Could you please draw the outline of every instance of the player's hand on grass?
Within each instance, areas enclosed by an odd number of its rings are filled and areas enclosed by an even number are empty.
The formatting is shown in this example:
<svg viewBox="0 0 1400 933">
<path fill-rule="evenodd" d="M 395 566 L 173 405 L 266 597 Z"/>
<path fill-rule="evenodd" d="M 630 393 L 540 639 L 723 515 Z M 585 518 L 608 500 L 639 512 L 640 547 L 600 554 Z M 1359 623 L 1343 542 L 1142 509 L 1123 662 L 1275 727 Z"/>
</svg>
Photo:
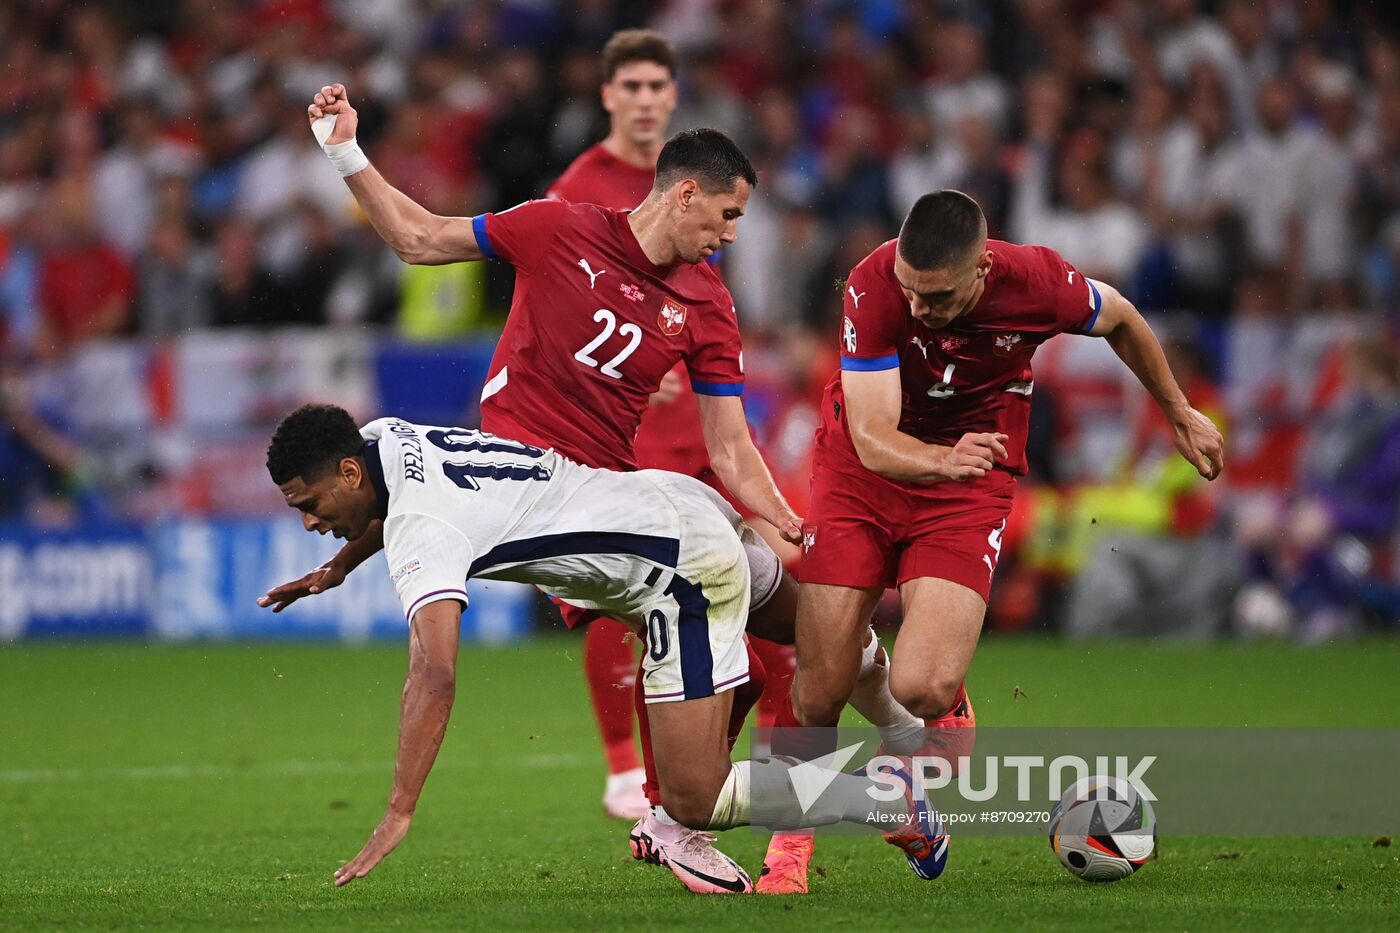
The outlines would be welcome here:
<svg viewBox="0 0 1400 933">
<path fill-rule="evenodd" d="M 1173 420 L 1173 428 L 1175 445 L 1182 456 L 1196 468 L 1202 477 L 1212 481 L 1219 476 L 1224 466 L 1223 438 L 1215 424 L 1205 415 L 1193 408 L 1187 408 L 1184 415 Z"/>
<path fill-rule="evenodd" d="M 949 451 L 944 469 L 947 479 L 959 481 L 985 476 L 998 460 L 1006 460 L 1008 455 L 1005 445 L 1009 435 L 999 433 L 966 433 Z"/>
<path fill-rule="evenodd" d="M 346 579 L 346 574 L 333 559 L 295 580 L 272 588 L 262 597 L 258 598 L 257 603 L 260 607 L 266 608 L 270 607 L 274 613 L 281 611 L 301 598 L 320 593 L 340 585 Z"/>
<path fill-rule="evenodd" d="M 336 118 L 333 130 L 322 143 L 326 145 L 347 142 L 355 138 L 358 120 L 357 112 L 349 103 L 344 84 L 336 84 L 325 86 L 314 95 L 313 102 L 307 109 L 309 121 L 313 125 L 324 116 L 330 115 Z"/>
<path fill-rule="evenodd" d="M 335 885 L 339 887 L 366 876 L 400 843 L 408 831 L 411 821 L 411 816 L 390 811 L 373 832 L 369 840 L 357 855 L 349 862 L 335 872 Z"/>
</svg>

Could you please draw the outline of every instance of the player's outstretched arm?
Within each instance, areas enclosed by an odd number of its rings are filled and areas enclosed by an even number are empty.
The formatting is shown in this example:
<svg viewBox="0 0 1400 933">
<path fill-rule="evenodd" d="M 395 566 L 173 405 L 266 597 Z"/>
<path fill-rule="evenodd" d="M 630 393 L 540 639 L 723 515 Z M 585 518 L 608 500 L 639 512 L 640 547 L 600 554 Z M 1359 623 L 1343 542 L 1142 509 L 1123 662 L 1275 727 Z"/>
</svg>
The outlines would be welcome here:
<svg viewBox="0 0 1400 933">
<path fill-rule="evenodd" d="M 1208 417 L 1191 407 L 1171 372 L 1160 344 L 1150 327 L 1135 306 L 1112 287 L 1096 281 L 1102 300 L 1101 310 L 1090 331 L 1091 335 L 1105 337 L 1114 350 L 1153 397 L 1173 428 L 1175 444 L 1180 453 L 1206 480 L 1214 480 L 1224 468 L 1223 438 L 1218 428 Z"/>
<path fill-rule="evenodd" d="M 312 130 L 381 238 L 407 263 L 430 265 L 485 259 L 475 239 L 470 218 L 441 216 L 432 213 L 389 184 L 366 159 L 356 143 L 357 113 L 349 103 L 344 84 L 327 85 L 316 93 L 307 111 Z"/>
<path fill-rule="evenodd" d="M 439 600 L 417 610 L 411 623 L 409 668 L 401 704 L 400 728 L 393 787 L 385 816 L 361 851 L 335 874 L 335 884 L 340 887 L 371 872 L 406 835 L 421 792 L 441 746 L 455 698 L 455 669 L 458 651 L 461 605 L 453 600 Z"/>
<path fill-rule="evenodd" d="M 793 544 L 800 544 L 802 539 L 801 519 L 792 509 L 776 485 L 768 468 L 752 439 L 744 413 L 741 399 L 736 396 L 712 396 L 697 393 L 696 397 L 700 412 L 703 436 L 713 470 L 725 487 L 750 511 L 774 525 L 785 540 Z"/>
<path fill-rule="evenodd" d="M 383 548 L 383 522 L 375 518 L 369 525 L 364 535 L 345 544 L 331 560 L 298 579 L 274 587 L 256 601 L 260 607 L 271 608 L 274 613 L 281 611 L 303 597 L 319 594 L 340 585 L 354 569 Z"/>
<path fill-rule="evenodd" d="M 902 392 L 899 368 L 872 371 L 842 370 L 842 386 L 851 438 L 863 465 L 872 472 L 902 482 L 928 483 L 947 480 L 961 481 L 986 475 L 996 461 L 1005 459 L 1007 435 L 994 433 L 966 433 L 954 447 L 928 444 L 898 430 L 902 404 Z"/>
</svg>

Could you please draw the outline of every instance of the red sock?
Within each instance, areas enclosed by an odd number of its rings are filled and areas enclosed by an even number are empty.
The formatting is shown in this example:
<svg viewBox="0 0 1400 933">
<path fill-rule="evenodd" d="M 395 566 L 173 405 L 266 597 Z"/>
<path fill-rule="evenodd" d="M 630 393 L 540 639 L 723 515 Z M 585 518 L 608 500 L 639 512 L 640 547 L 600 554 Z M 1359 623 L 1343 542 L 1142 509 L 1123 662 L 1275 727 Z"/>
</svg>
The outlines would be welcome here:
<svg viewBox="0 0 1400 933">
<path fill-rule="evenodd" d="M 837 732 L 835 728 L 806 727 L 797 717 L 789 694 L 787 701 L 777 706 L 773 723 L 773 730 L 769 733 L 771 749 L 774 754 L 792 756 L 805 761 L 810 761 L 835 751 L 837 746 Z"/>
<path fill-rule="evenodd" d="M 750 672 L 749 681 L 733 689 L 733 704 L 727 732 L 728 745 L 731 751 L 743 729 L 748 714 L 760 697 L 766 677 L 762 660 L 749 645 L 748 656 Z M 650 737 L 649 722 L 642 687 L 642 669 L 639 661 L 633 689 L 633 696 L 641 740 L 643 765 L 646 775 L 644 791 L 653 805 L 659 805 L 661 801 Z"/>
<path fill-rule="evenodd" d="M 644 792 L 653 806 L 660 805 L 661 799 L 652 749 L 648 715 L 642 686 L 643 682 L 643 670 L 639 660 L 634 680 L 633 691 L 634 708 L 640 736 L 643 765 L 645 771 Z"/>
<path fill-rule="evenodd" d="M 760 727 L 771 727 L 777 724 L 782 710 L 786 709 L 791 713 L 790 692 L 796 665 L 795 646 L 784 645 L 761 639 L 750 639 L 751 648 L 761 660 L 767 674 L 767 681 L 758 705 L 758 723 Z"/>
<path fill-rule="evenodd" d="M 584 667 L 594 711 L 603 743 L 610 773 L 615 774 L 633 770 L 640 766 L 634 740 L 631 689 L 633 684 L 636 655 L 629 629 L 621 623 L 607 617 L 598 617 L 588 624 L 584 640 Z"/>
<path fill-rule="evenodd" d="M 750 639 L 748 646 L 749 681 L 734 688 L 730 719 L 727 734 L 728 747 L 732 751 L 739 736 L 742 732 L 749 713 L 765 693 L 765 684 L 767 677 L 765 665 L 760 655 L 756 652 L 754 644 Z"/>
</svg>

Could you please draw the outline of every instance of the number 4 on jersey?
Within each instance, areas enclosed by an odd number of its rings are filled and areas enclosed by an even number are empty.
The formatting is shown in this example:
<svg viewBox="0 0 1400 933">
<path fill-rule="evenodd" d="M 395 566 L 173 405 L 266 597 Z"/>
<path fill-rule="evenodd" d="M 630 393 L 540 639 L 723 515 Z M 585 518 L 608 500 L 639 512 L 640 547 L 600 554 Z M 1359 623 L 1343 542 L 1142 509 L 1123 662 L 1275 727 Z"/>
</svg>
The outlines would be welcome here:
<svg viewBox="0 0 1400 933">
<path fill-rule="evenodd" d="M 933 386 L 927 391 L 927 395 L 932 398 L 941 399 L 948 398 L 954 395 L 954 390 L 951 382 L 953 373 L 955 369 L 955 364 L 950 363 L 945 368 L 940 381 Z"/>
</svg>

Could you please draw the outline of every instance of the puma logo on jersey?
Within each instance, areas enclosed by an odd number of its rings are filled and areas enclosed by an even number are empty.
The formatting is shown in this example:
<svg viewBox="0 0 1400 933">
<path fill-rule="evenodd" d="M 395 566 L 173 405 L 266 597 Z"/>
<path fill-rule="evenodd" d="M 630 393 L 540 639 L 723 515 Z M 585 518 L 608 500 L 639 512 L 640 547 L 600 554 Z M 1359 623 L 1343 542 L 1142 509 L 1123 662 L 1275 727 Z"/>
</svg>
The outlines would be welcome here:
<svg viewBox="0 0 1400 933">
<path fill-rule="evenodd" d="M 1068 277 L 1067 282 L 1072 285 L 1073 284 L 1073 280 L 1076 274 L 1074 270 L 1070 270 L 1068 273 Z"/>
<path fill-rule="evenodd" d="M 925 343 L 922 339 L 917 336 L 911 337 L 911 342 L 918 347 L 926 360 L 928 357 L 929 344 Z"/>
<path fill-rule="evenodd" d="M 860 299 L 867 292 L 856 293 L 853 287 L 848 286 L 848 292 L 852 297 L 854 306 L 858 309 Z"/>
<path fill-rule="evenodd" d="M 593 271 L 586 259 L 580 258 L 577 264 L 590 278 L 590 288 L 594 287 L 597 277 L 601 276 L 606 270 Z"/>
</svg>

